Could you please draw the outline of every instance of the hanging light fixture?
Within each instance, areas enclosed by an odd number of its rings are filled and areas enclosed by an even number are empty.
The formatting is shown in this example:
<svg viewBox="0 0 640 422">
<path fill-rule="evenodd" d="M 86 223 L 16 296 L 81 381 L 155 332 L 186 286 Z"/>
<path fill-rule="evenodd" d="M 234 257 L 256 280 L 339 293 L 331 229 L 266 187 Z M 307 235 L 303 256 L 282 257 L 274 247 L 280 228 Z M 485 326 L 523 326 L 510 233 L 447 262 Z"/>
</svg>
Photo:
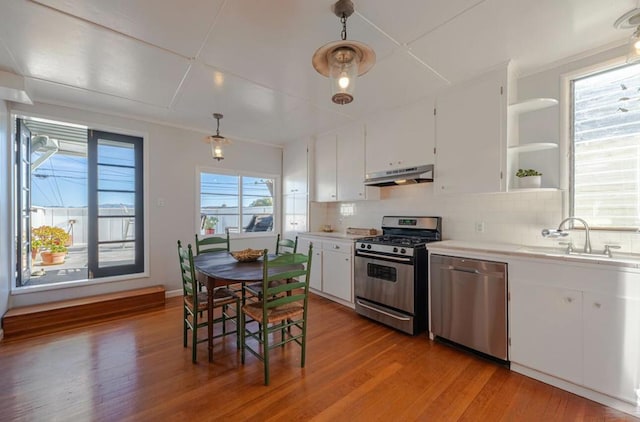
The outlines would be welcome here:
<svg viewBox="0 0 640 422">
<path fill-rule="evenodd" d="M 640 60 L 640 8 L 636 8 L 629 11 L 616 20 L 613 26 L 618 29 L 636 29 L 628 41 L 627 62 L 628 63 L 634 62 Z"/>
<path fill-rule="evenodd" d="M 213 117 L 216 119 L 217 123 L 216 134 L 206 137 L 205 141 L 210 144 L 211 148 L 211 153 L 212 157 L 218 161 L 223 160 L 224 156 L 223 145 L 227 145 L 231 143 L 228 139 L 220 135 L 219 131 L 220 121 L 223 117 L 223 115 L 219 113 L 213 113 Z"/>
<path fill-rule="evenodd" d="M 346 41 L 347 31 L 346 25 L 347 19 L 354 13 L 354 7 L 351 0 L 338 0 L 332 7 L 334 14 L 339 18 L 342 25 L 341 40 L 328 43 L 316 50 L 312 59 L 313 66 L 317 72 L 330 78 L 332 93 L 332 101 L 337 104 L 344 105 L 352 102 L 356 78 L 364 74 L 372 68 L 375 63 L 375 52 L 366 44 L 356 41 Z"/>
</svg>

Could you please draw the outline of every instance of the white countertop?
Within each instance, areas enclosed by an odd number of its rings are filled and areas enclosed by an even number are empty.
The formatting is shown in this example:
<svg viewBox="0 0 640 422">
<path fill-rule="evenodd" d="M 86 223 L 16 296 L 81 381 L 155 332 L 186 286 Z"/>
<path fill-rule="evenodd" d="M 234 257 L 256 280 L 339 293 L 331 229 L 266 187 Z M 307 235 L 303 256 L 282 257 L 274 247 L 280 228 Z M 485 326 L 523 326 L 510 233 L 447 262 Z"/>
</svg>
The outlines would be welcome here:
<svg viewBox="0 0 640 422">
<path fill-rule="evenodd" d="M 475 242 L 452 240 L 429 243 L 427 247 L 429 251 L 434 252 L 461 251 L 467 251 L 473 253 L 480 253 L 520 257 L 541 258 L 557 261 L 564 261 L 574 263 L 588 263 L 633 268 L 640 268 L 640 255 L 624 253 L 614 250 L 611 258 L 597 253 L 589 255 L 583 254 L 568 254 L 561 248 L 530 246 L 515 244 L 483 242 Z"/>
</svg>

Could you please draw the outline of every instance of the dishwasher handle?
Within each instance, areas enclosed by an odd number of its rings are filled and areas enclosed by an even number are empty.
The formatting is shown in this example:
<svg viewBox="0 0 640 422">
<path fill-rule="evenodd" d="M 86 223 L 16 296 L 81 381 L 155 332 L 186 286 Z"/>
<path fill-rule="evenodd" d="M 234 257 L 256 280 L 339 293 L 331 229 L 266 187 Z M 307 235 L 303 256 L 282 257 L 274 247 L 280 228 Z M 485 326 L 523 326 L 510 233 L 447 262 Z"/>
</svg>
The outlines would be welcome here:
<svg viewBox="0 0 640 422">
<path fill-rule="evenodd" d="M 454 271 L 468 273 L 481 276 L 490 277 L 500 278 L 504 278 L 504 272 L 483 272 L 475 268 L 457 267 L 452 265 L 448 265 L 446 269 L 450 271 Z"/>
</svg>

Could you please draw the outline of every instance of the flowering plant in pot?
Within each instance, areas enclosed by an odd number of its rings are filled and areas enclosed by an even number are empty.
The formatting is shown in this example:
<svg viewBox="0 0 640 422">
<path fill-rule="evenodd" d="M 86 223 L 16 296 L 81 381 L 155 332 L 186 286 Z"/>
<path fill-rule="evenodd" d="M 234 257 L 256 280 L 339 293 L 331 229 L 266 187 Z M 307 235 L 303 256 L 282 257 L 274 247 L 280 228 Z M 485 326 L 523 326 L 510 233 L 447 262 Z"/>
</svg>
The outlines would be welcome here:
<svg viewBox="0 0 640 422">
<path fill-rule="evenodd" d="M 67 247 L 65 246 L 69 240 L 69 234 L 61 228 L 49 226 L 41 226 L 32 229 L 32 245 L 37 245 L 40 251 L 42 262 L 45 265 L 59 264 L 64 262 L 67 251 Z"/>
<path fill-rule="evenodd" d="M 205 234 L 215 234 L 215 228 L 219 220 L 217 217 L 213 216 L 207 216 L 205 220 L 204 225 Z"/>
<path fill-rule="evenodd" d="M 537 171 L 533 169 L 519 169 L 516 173 L 516 175 L 519 179 L 518 187 L 523 188 L 541 188 L 541 178 L 542 174 Z"/>
</svg>

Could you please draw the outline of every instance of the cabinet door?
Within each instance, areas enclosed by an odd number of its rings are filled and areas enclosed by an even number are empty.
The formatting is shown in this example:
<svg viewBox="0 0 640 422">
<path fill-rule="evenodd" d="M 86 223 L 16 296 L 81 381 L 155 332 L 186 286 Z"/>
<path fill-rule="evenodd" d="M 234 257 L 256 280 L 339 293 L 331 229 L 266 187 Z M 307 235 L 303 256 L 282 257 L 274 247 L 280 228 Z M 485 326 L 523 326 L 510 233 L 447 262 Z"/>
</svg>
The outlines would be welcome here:
<svg viewBox="0 0 640 422">
<path fill-rule="evenodd" d="M 337 147 L 337 138 L 335 134 L 322 136 L 318 138 L 315 145 L 315 187 L 316 201 L 322 202 L 337 201 L 336 179 L 337 165 L 336 159 Z"/>
<path fill-rule="evenodd" d="M 351 277 L 352 269 L 352 258 L 351 254 L 324 249 L 323 252 L 323 271 L 322 275 L 323 281 L 323 292 L 344 300 L 348 302 L 352 302 L 352 281 Z"/>
<path fill-rule="evenodd" d="M 434 100 L 430 98 L 413 104 L 379 114 L 367 120 L 366 125 L 366 173 L 434 163 L 435 130 L 434 105 Z"/>
<path fill-rule="evenodd" d="M 310 279 L 309 284 L 310 288 L 320 291 L 322 290 L 322 241 L 310 239 L 309 238 L 299 237 L 298 242 L 297 250 L 299 253 L 308 254 L 309 244 L 313 242 L 313 244 Z"/>
<path fill-rule="evenodd" d="M 505 190 L 502 176 L 506 152 L 505 140 L 506 134 L 506 95 L 501 94 L 506 86 L 506 69 L 487 74 L 471 82 L 450 88 L 437 99 L 436 130 L 436 158 L 434 183 L 436 192 L 451 193 L 499 192 Z"/>
<path fill-rule="evenodd" d="M 286 237 L 294 237 L 299 233 L 306 232 L 308 215 L 307 208 L 307 195 L 303 193 L 299 194 L 283 194 L 283 204 L 284 202 L 283 213 L 284 227 L 283 231 Z"/>
<path fill-rule="evenodd" d="M 283 151 L 283 194 L 290 194 L 294 193 L 301 194 L 307 192 L 308 172 L 308 154 L 307 141 L 292 142 L 287 144 Z"/>
<path fill-rule="evenodd" d="M 510 361 L 582 385 L 582 293 L 579 291 L 523 282 L 510 278 Z"/>
<path fill-rule="evenodd" d="M 636 403 L 637 398 L 635 389 L 640 388 L 640 299 L 628 298 L 585 292 L 584 297 L 584 385 L 597 391 L 631 402 Z"/>
<path fill-rule="evenodd" d="M 365 199 L 365 191 L 364 180 L 365 176 L 364 161 L 364 128 L 360 125 L 353 125 L 338 132 L 337 145 L 337 196 L 339 201 L 346 201 L 361 200 Z"/>
</svg>

